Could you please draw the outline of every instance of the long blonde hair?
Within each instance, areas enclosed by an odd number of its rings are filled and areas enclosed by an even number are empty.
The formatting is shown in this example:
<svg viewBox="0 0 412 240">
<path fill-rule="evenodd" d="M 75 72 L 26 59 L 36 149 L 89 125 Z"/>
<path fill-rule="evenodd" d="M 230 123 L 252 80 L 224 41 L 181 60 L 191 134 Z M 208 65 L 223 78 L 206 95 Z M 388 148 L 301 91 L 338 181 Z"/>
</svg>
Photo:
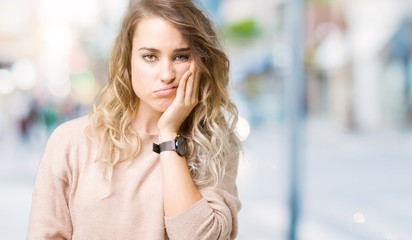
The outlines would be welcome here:
<svg viewBox="0 0 412 240">
<path fill-rule="evenodd" d="M 183 35 L 188 42 L 191 52 L 191 57 L 195 60 L 197 69 L 195 77 L 200 81 L 200 95 L 198 104 L 180 127 L 179 134 L 186 138 L 188 145 L 187 161 L 191 174 L 196 185 L 218 184 L 225 174 L 227 163 L 237 159 L 241 147 L 235 131 L 238 115 L 236 107 L 229 98 L 227 90 L 229 79 L 229 61 L 225 53 L 221 50 L 212 24 L 208 17 L 189 0 L 142 0 L 130 7 L 123 21 L 120 32 L 116 40 L 109 64 L 109 79 L 108 83 L 97 96 L 93 109 L 90 115 L 92 122 L 90 132 L 99 147 L 99 153 L 96 161 L 102 162 L 107 165 L 106 177 L 111 178 L 115 164 L 121 161 L 133 159 L 139 152 L 141 146 L 139 136 L 132 130 L 131 123 L 135 116 L 139 100 L 133 91 L 131 77 L 131 64 L 132 40 L 134 36 L 136 27 L 141 19 L 155 16 L 160 17 L 172 23 Z"/>
</svg>

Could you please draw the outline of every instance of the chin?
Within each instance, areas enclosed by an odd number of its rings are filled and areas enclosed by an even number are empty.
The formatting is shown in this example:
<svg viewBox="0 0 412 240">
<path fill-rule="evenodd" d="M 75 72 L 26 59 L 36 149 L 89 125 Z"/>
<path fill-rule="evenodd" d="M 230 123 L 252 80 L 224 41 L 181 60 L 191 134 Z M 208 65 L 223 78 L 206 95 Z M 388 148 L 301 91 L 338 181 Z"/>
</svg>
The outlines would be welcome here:
<svg viewBox="0 0 412 240">
<path fill-rule="evenodd" d="M 161 108 L 157 109 L 158 112 L 163 113 L 167 110 L 168 106 L 167 108 Z"/>
<path fill-rule="evenodd" d="M 167 101 L 161 103 L 158 109 L 158 111 L 164 113 L 169 107 L 172 103 L 174 99 L 175 98 L 171 99 Z"/>
</svg>

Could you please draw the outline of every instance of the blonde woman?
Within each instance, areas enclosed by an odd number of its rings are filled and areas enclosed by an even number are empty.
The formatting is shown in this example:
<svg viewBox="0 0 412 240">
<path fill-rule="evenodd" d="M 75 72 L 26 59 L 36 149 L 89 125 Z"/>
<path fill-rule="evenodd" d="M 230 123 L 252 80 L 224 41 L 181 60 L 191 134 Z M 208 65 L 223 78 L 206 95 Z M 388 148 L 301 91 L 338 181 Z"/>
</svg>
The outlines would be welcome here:
<svg viewBox="0 0 412 240">
<path fill-rule="evenodd" d="M 67 122 L 58 127 L 51 136 L 42 157 L 35 183 L 28 239 L 145 239 L 149 240 L 164 239 L 190 240 L 207 239 L 235 239 L 237 232 L 237 215 L 241 205 L 237 195 L 236 180 L 240 145 L 234 129 L 237 119 L 237 110 L 228 97 L 227 91 L 229 62 L 226 56 L 219 48 L 211 22 L 190 0 L 141 0 L 128 10 L 115 44 L 109 66 L 109 82 L 96 99 L 95 107 L 90 115 Z"/>
</svg>

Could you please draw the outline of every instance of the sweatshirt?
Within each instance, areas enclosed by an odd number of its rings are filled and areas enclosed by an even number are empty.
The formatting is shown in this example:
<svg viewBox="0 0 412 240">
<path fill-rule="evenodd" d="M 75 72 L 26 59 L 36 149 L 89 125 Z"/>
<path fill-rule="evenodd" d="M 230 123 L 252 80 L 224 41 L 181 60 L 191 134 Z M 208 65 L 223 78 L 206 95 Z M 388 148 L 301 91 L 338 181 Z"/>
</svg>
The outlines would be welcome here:
<svg viewBox="0 0 412 240">
<path fill-rule="evenodd" d="M 148 134 L 141 136 L 141 149 L 139 153 L 133 160 L 124 161 L 116 163 L 111 182 L 104 177 L 105 166 L 95 161 L 98 151 L 96 143 L 85 135 L 85 129 L 90 123 L 88 117 L 84 116 L 64 123 L 54 130 L 49 139 L 41 159 L 35 180 L 29 226 L 27 236 L 28 240 L 57 239 L 90 240 L 130 240 L 134 239 L 153 240 L 169 239 L 184 240 L 218 239 L 220 240 L 235 239 L 238 229 L 237 215 L 241 207 L 237 193 L 236 180 L 238 164 L 238 159 L 231 159 L 225 177 L 217 187 L 208 186 L 198 187 L 203 198 L 189 208 L 174 217 L 168 218 L 164 216 L 162 189 L 162 180 L 161 167 L 158 154 L 152 151 L 152 143 L 158 141 L 158 136 Z"/>
</svg>

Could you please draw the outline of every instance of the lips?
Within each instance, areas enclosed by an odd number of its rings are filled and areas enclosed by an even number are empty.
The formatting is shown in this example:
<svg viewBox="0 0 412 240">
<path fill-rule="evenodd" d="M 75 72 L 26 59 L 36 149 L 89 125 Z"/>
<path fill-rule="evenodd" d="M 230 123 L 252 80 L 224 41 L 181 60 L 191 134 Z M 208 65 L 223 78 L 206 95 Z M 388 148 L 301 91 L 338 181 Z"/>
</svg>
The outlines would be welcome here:
<svg viewBox="0 0 412 240">
<path fill-rule="evenodd" d="M 154 92 L 155 95 L 161 97 L 167 96 L 175 93 L 176 91 L 178 86 L 176 85 L 172 85 L 174 86 L 169 86 L 159 89 Z"/>
</svg>

